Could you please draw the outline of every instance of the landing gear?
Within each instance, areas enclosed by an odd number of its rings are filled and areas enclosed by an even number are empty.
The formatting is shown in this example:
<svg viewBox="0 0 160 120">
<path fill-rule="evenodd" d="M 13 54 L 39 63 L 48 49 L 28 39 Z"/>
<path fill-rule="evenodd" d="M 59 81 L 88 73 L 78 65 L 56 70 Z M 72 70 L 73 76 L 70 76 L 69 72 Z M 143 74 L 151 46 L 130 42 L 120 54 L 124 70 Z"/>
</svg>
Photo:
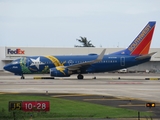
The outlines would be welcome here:
<svg viewBox="0 0 160 120">
<path fill-rule="evenodd" d="M 78 73 L 77 79 L 83 79 L 84 78 L 83 75 L 79 74 Z"/>
<path fill-rule="evenodd" d="M 22 74 L 21 79 L 25 79 L 25 78 Z"/>
</svg>

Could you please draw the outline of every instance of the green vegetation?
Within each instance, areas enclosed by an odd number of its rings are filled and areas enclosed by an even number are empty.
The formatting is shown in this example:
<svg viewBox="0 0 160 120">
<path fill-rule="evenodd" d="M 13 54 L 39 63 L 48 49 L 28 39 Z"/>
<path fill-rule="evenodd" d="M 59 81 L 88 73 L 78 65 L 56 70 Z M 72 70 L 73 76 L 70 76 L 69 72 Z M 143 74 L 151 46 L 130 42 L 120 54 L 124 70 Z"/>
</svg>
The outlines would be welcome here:
<svg viewBox="0 0 160 120">
<path fill-rule="evenodd" d="M 32 114 L 34 120 L 42 118 L 62 119 L 65 118 L 128 118 L 137 117 L 137 113 L 138 111 L 131 110 L 119 108 L 110 107 L 101 105 L 84 102 L 68 100 L 65 99 L 55 98 L 46 95 L 42 96 L 25 95 L 11 94 L 13 95 L 7 94 L 2 94 L 4 95 L 0 95 L 0 120 L 5 119 L 5 120 L 13 118 L 13 111 L 11 112 L 8 111 L 8 102 L 11 101 L 25 101 L 29 100 L 29 101 L 33 100 L 35 101 L 39 100 L 50 101 L 50 111 L 48 112 L 31 112 L 15 111 L 16 120 L 22 119 L 26 119 L 31 117 Z M 141 117 L 147 117 L 151 116 L 151 113 L 143 112 L 141 112 Z"/>
<path fill-rule="evenodd" d="M 86 37 L 81 37 L 80 35 L 80 37 L 81 38 L 76 40 L 82 44 L 83 45 L 75 45 L 75 47 L 96 47 L 90 42 L 92 41 L 88 41 Z"/>
</svg>

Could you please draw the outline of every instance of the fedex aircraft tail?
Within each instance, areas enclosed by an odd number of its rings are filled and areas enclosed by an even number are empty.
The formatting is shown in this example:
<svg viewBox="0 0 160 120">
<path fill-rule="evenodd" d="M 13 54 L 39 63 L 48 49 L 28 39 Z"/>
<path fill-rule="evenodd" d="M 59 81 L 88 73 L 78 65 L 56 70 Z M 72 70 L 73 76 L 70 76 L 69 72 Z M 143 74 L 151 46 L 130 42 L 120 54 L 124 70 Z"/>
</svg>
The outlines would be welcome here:
<svg viewBox="0 0 160 120">
<path fill-rule="evenodd" d="M 150 21 L 144 28 L 140 33 L 129 46 L 127 49 L 114 53 L 115 54 L 121 54 L 136 55 L 147 55 L 149 51 L 152 38 L 156 22 L 154 21 Z"/>
</svg>

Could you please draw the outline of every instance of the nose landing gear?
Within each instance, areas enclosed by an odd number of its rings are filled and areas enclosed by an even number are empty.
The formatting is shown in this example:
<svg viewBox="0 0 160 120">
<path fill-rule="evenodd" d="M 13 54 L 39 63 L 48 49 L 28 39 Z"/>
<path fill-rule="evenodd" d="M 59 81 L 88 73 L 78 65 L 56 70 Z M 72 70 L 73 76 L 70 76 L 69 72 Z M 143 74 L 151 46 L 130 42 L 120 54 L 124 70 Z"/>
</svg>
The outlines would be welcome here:
<svg viewBox="0 0 160 120">
<path fill-rule="evenodd" d="M 21 79 L 25 79 L 25 78 L 22 74 Z"/>
</svg>

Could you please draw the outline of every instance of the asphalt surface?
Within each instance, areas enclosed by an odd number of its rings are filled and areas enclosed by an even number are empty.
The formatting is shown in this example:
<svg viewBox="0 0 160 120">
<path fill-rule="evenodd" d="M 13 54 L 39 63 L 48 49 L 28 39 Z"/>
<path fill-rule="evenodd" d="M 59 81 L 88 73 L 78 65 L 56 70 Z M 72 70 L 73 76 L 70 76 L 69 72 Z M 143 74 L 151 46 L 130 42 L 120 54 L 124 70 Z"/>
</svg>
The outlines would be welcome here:
<svg viewBox="0 0 160 120">
<path fill-rule="evenodd" d="M 141 111 L 153 112 L 154 114 L 153 118 L 155 118 L 160 119 L 160 80 L 145 80 L 145 78 L 160 78 L 160 74 L 147 74 L 143 73 L 139 74 L 119 74 L 115 73 L 115 74 L 111 73 L 103 74 L 96 74 L 97 79 L 92 79 L 95 75 L 86 75 L 84 80 L 77 80 L 75 75 L 70 78 L 58 78 L 51 80 L 35 80 L 33 79 L 33 75 L 26 76 L 26 80 L 21 80 L 20 81 L 19 76 L 13 76 L 12 74 L 4 73 L 0 73 L 0 93 L 15 93 L 35 95 L 45 95 L 46 91 L 47 91 L 50 96 L 73 100 L 82 101 L 98 104 L 115 107 L 131 109 Z M 149 102 L 156 103 L 156 107 L 150 108 L 145 107 L 145 104 Z M 42 75 L 45 76 L 47 75 Z"/>
</svg>

